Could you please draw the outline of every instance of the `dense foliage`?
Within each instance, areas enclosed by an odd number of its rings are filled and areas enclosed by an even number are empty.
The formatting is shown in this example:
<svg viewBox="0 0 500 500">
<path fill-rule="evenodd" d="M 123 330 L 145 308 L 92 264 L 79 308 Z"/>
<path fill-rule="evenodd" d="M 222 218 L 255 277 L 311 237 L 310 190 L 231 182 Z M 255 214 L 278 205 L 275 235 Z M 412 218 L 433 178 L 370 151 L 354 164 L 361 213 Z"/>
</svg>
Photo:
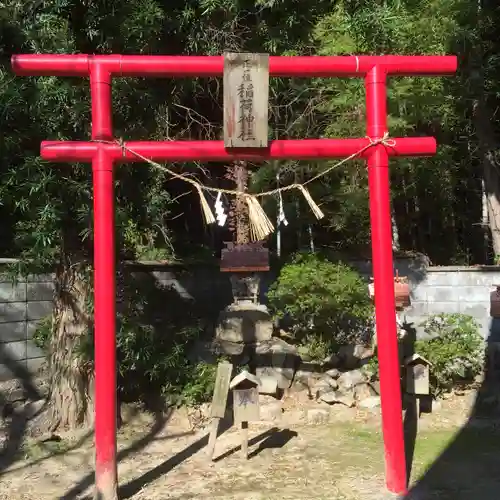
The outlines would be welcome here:
<svg viewBox="0 0 500 500">
<path fill-rule="evenodd" d="M 141 279 L 133 279 L 130 275 L 122 289 L 122 299 L 118 313 L 117 344 L 118 372 L 118 391 L 122 401 L 143 401 L 147 403 L 159 395 L 163 395 L 168 404 L 197 403 L 205 401 L 211 396 L 215 379 L 216 364 L 208 364 L 195 359 L 191 354 L 194 343 L 201 337 L 206 319 L 194 301 L 180 297 L 176 290 L 171 287 L 160 284 L 149 273 L 141 273 Z M 89 331 L 82 337 L 75 354 L 90 376 L 93 369 L 93 331 Z M 39 322 L 33 338 L 38 347 L 48 352 L 52 335 L 52 319 L 49 317 Z"/>
<path fill-rule="evenodd" d="M 294 336 L 299 341 L 306 342 L 312 346 L 317 344 L 329 346 L 329 353 L 336 352 L 339 346 L 351 343 L 369 343 L 372 332 L 373 309 L 367 290 L 367 285 L 355 270 L 340 262 L 332 262 L 316 254 L 299 254 L 281 269 L 278 279 L 272 285 L 268 293 L 269 305 L 278 319 L 285 320 Z"/>
<path fill-rule="evenodd" d="M 429 339 L 425 340 L 420 340 L 415 343 L 415 352 L 421 355 L 431 363 L 431 384 L 435 394 L 450 390 L 455 385 L 473 382 L 475 376 L 481 373 L 484 363 L 484 340 L 479 331 L 479 326 L 474 318 L 461 314 L 441 314 L 427 318 L 422 326 Z"/>
<path fill-rule="evenodd" d="M 495 233 L 496 196 L 488 196 L 498 183 L 487 163 L 496 165 L 497 105 L 498 72 L 496 24 L 499 8 L 494 1 L 392 0 L 376 3 L 357 0 L 317 1 L 280 0 L 252 2 L 237 0 L 195 0 L 187 2 L 153 0 L 126 2 L 81 2 L 63 0 L 52 3 L 5 1 L 0 14 L 0 106 L 3 111 L 0 137 L 1 151 L 2 246 L 4 254 L 32 256 L 49 261 L 57 259 L 62 240 L 66 251 L 89 254 L 91 241 L 90 172 L 87 165 L 50 167 L 38 158 L 39 142 L 44 139 L 81 139 L 89 136 L 89 88 L 86 80 L 57 78 L 12 78 L 8 57 L 15 52 L 43 52 L 213 54 L 228 50 L 266 51 L 275 54 L 375 54 L 379 53 L 426 54 L 457 53 L 461 68 L 455 78 L 393 78 L 389 93 L 390 131 L 392 135 L 435 135 L 441 145 L 436 158 L 402 159 L 392 166 L 395 229 L 402 249 L 423 251 L 438 263 L 481 263 L 493 259 L 500 249 L 490 250 L 491 233 Z M 131 256 L 165 257 L 192 250 L 192 244 L 216 249 L 227 235 L 203 229 L 196 196 L 179 181 L 168 181 L 147 167 L 119 168 L 117 182 L 117 233 L 122 253 Z M 212 138 L 220 136 L 221 110 L 220 84 L 217 80 L 128 79 L 115 79 L 113 93 L 115 136 L 137 139 Z M 361 80 L 326 80 L 272 79 L 270 126 L 272 137 L 364 136 L 364 92 Z M 351 252 L 368 253 L 369 225 L 365 169 L 355 163 L 333 172 L 311 188 L 328 216 L 319 224 L 295 195 L 284 197 L 289 224 L 282 247 L 290 253 L 310 244 L 311 228 L 315 245 Z M 303 179 L 326 164 L 284 161 L 263 165 L 253 178 L 254 188 L 275 186 L 276 170 L 281 173 L 281 184 Z M 205 182 L 220 182 L 221 172 L 187 164 L 187 169 L 198 170 Z"/>
<path fill-rule="evenodd" d="M 484 340 L 480 332 L 478 323 L 473 317 L 458 313 L 453 314 L 441 314 L 430 316 L 421 324 L 425 337 L 416 341 L 411 334 L 401 340 L 400 346 L 401 362 L 403 363 L 403 357 L 415 352 L 425 358 L 430 364 L 430 383 L 433 396 L 438 396 L 449 391 L 458 386 L 467 386 L 474 382 L 476 376 L 480 374 L 484 368 Z M 374 381 L 379 378 L 378 360 L 375 355 L 364 368 Z M 402 375 L 404 369 L 401 363 Z"/>
<path fill-rule="evenodd" d="M 87 342 L 92 320 L 92 207 L 91 174 L 89 165 L 49 165 L 39 159 L 39 143 L 46 139 L 88 139 L 90 109 L 88 80 L 50 77 L 12 77 L 9 59 L 13 53 L 221 54 L 224 50 L 266 52 L 273 54 L 458 54 L 460 69 L 454 78 L 392 78 L 389 91 L 390 135 L 435 135 L 441 147 L 435 158 L 401 159 L 391 163 L 394 241 L 403 251 L 420 251 L 429 255 L 434 263 L 488 263 L 500 254 L 500 175 L 498 167 L 498 118 L 500 79 L 498 23 L 500 8 L 495 0 L 309 0 L 169 0 L 94 1 L 60 0 L 51 2 L 3 0 L 0 11 L 0 244 L 2 255 L 22 258 L 21 271 L 57 269 L 56 307 L 52 321 L 51 362 L 53 373 L 52 402 L 61 409 L 73 407 L 72 416 L 87 397 L 84 393 L 69 404 L 68 396 L 80 383 L 87 365 L 73 366 L 69 358 Z M 203 226 L 197 194 L 177 180 L 168 179 L 146 165 L 128 166 L 116 171 L 116 213 L 117 259 L 152 259 L 215 254 L 228 232 Z M 160 140 L 220 138 L 222 117 L 220 83 L 218 79 L 155 79 L 130 78 L 113 81 L 113 118 L 116 138 Z M 369 254 L 370 240 L 366 170 L 359 162 L 350 162 L 309 187 L 327 217 L 318 223 L 301 198 L 290 192 L 283 199 L 289 226 L 282 228 L 282 250 L 285 257 L 305 248 L 328 248 L 351 256 Z M 272 79 L 270 106 L 271 137 L 364 136 L 364 102 L 362 81 L 333 79 Z M 304 180 L 331 163 L 282 161 L 257 166 L 251 180 L 251 189 L 275 188 L 277 173 L 281 184 Z M 222 171 L 213 165 L 174 165 L 214 185 L 228 186 Z M 132 345 L 149 337 L 149 330 L 127 323 Z M 357 288 L 346 269 L 338 267 L 347 283 Z M 272 200 L 265 207 L 272 217 L 277 205 Z M 315 314 L 315 324 L 328 326 L 321 314 Z M 71 421 L 74 417 L 56 415 L 58 421 Z M 328 286 L 345 294 L 331 279 Z"/>
</svg>

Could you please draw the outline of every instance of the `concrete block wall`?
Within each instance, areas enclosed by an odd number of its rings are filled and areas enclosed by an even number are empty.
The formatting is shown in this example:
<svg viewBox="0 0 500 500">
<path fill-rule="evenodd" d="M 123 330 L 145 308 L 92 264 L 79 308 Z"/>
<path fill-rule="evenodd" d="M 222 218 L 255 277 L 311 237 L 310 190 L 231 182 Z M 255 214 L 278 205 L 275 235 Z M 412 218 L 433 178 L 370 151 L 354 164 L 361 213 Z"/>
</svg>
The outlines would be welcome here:
<svg viewBox="0 0 500 500">
<path fill-rule="evenodd" d="M 497 343 L 500 339 L 500 326 L 498 320 L 490 318 L 490 292 L 494 289 L 493 284 L 500 284 L 500 268 L 495 266 L 487 267 L 429 267 L 423 281 L 411 281 L 411 296 L 412 304 L 406 313 L 407 317 L 415 323 L 420 322 L 428 316 L 441 313 L 460 313 L 469 315 L 475 318 L 480 325 L 481 331 L 485 340 Z"/>
<path fill-rule="evenodd" d="M 492 319 L 489 314 L 490 306 L 490 292 L 494 289 L 493 285 L 500 284 L 500 266 L 479 266 L 473 267 L 451 266 L 437 267 L 429 266 L 424 256 L 419 258 L 395 260 L 395 268 L 400 276 L 408 276 L 411 292 L 411 306 L 400 315 L 415 327 L 419 336 L 425 336 L 421 324 L 426 318 L 432 315 L 444 313 L 448 314 L 455 313 L 467 314 L 475 318 L 480 326 L 481 332 L 486 341 L 500 342 L 500 320 Z M 371 261 L 352 263 L 368 280 L 372 273 Z"/>
<path fill-rule="evenodd" d="M 47 316 L 52 311 L 52 300 L 54 287 L 52 275 L 42 275 L 19 279 L 16 283 L 4 277 L 0 279 L 0 379 L 4 380 L 23 376 L 23 374 L 36 372 L 44 362 L 44 354 L 34 344 L 31 340 L 39 320 Z"/>
<path fill-rule="evenodd" d="M 15 283 L 6 278 L 0 278 L 0 381 L 23 377 L 36 372 L 45 363 L 44 353 L 34 345 L 32 338 L 39 321 L 51 314 L 54 286 L 53 275 L 47 274 L 19 280 Z M 142 280 L 147 290 L 149 284 L 158 287 L 172 287 L 183 297 L 195 300 L 207 316 L 216 315 L 231 301 L 231 286 L 227 275 L 220 273 L 216 267 L 198 267 L 188 270 L 177 267 L 159 265 L 149 266 L 131 266 L 131 279 Z"/>
<path fill-rule="evenodd" d="M 477 267 L 431 267 L 425 258 L 395 260 L 395 267 L 400 276 L 408 276 L 411 287 L 411 305 L 403 315 L 422 336 L 423 330 L 420 325 L 428 315 L 443 313 L 462 313 L 471 315 L 477 319 L 485 339 L 500 343 L 500 320 L 492 320 L 489 316 L 489 299 L 493 284 L 500 284 L 500 267 L 491 266 Z M 40 367 L 44 360 L 42 352 L 35 347 L 31 339 L 38 321 L 50 314 L 52 306 L 53 279 L 51 275 L 30 277 L 15 284 L 6 279 L 0 279 L 0 379 L 19 378 L 24 372 L 32 373 Z M 231 289 L 228 276 L 219 272 L 216 267 L 196 267 L 189 270 L 170 266 L 159 265 L 155 266 L 139 266 L 131 273 L 138 278 L 147 276 L 160 286 L 171 286 L 182 296 L 191 298 L 206 309 L 207 316 L 215 317 L 231 300 Z M 370 261 L 352 263 L 369 281 L 372 269 Z M 272 279 L 269 272 L 263 280 L 264 290 Z"/>
</svg>

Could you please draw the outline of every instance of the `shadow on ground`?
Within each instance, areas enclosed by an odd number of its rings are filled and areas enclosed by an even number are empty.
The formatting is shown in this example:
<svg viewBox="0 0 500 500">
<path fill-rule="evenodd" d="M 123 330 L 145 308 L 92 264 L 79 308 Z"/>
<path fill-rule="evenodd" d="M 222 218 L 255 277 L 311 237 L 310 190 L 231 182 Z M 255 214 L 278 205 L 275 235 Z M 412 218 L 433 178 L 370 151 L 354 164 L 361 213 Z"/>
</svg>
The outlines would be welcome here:
<svg viewBox="0 0 500 500">
<path fill-rule="evenodd" d="M 0 394 L 0 403 L 3 431 L 5 438 L 0 451 L 0 472 L 4 470 L 11 465 L 18 459 L 22 443 L 25 436 L 29 420 L 36 417 L 44 409 L 42 405 L 35 409 L 31 403 L 43 400 L 44 396 L 37 387 L 32 376 L 26 368 L 18 361 L 12 358 L 8 351 L 5 350 L 4 344 L 0 344 L 0 364 L 4 365 L 12 374 L 16 379 L 20 386 L 20 391 L 15 391 L 19 394 Z M 19 407 L 15 405 L 17 398 L 27 403 Z"/>
<path fill-rule="evenodd" d="M 446 448 L 409 490 L 404 500 L 425 500 L 429 499 L 456 500 L 495 500 L 500 498 L 500 428 L 500 383 L 497 347 L 498 343 L 497 332 L 500 332 L 500 320 L 492 319 L 487 346 L 484 381 L 477 393 L 473 408 L 465 425 L 456 434 Z M 417 423 L 415 409 L 411 409 L 406 420 L 407 460 L 410 472 L 413 456 L 414 442 L 413 438 L 417 432 Z"/>
</svg>

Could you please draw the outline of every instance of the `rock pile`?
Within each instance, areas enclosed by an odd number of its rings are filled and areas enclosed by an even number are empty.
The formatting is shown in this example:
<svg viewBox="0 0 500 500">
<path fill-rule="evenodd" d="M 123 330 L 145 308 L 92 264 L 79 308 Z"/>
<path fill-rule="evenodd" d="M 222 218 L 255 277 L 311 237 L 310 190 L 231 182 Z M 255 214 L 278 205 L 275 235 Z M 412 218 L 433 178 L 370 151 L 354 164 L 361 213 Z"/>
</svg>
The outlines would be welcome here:
<svg viewBox="0 0 500 500">
<path fill-rule="evenodd" d="M 216 350 L 234 356 L 238 353 L 240 360 L 233 360 L 241 363 L 241 355 L 261 382 L 259 393 L 281 398 L 284 393 L 303 400 L 303 393 L 307 393 L 307 399 L 331 405 L 339 404 L 351 408 L 356 406 L 361 408 L 370 409 L 378 407 L 380 403 L 378 385 L 370 380 L 370 373 L 362 367 L 372 357 L 372 351 L 362 346 L 345 346 L 336 356 L 331 356 L 320 363 L 305 361 L 299 353 L 296 347 L 277 337 L 272 338 L 236 349 L 231 344 L 230 349 L 224 349 L 225 344 L 216 343 Z"/>
<path fill-rule="evenodd" d="M 379 403 L 378 388 L 370 382 L 370 376 L 362 367 L 373 355 L 372 349 L 359 345 L 343 346 L 337 354 L 330 356 L 321 363 L 311 361 L 307 354 L 299 352 L 298 348 L 283 339 L 284 335 L 279 337 L 273 336 L 275 326 L 265 306 L 261 304 L 241 303 L 229 306 L 220 315 L 212 348 L 216 352 L 231 356 L 235 364 L 248 365 L 261 381 L 260 393 L 280 398 L 285 393 L 297 394 L 306 392 L 310 401 L 314 400 L 331 405 L 339 404 L 349 407 L 375 408 Z"/>
</svg>

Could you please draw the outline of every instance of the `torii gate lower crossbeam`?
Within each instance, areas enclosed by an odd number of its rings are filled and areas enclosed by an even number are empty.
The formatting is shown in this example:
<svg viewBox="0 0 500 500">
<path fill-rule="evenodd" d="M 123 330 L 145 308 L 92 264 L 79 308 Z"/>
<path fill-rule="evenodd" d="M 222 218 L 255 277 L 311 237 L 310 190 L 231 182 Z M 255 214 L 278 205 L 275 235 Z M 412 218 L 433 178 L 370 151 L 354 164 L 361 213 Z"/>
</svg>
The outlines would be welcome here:
<svg viewBox="0 0 500 500">
<path fill-rule="evenodd" d="M 94 215 L 95 363 L 95 413 L 96 477 L 97 497 L 103 500 L 117 499 L 116 440 L 116 356 L 114 203 L 113 172 L 115 163 L 141 161 L 115 143 L 112 128 L 111 85 L 113 77 L 133 76 L 194 77 L 223 76 L 223 56 L 149 56 L 36 54 L 12 56 L 12 67 L 18 75 L 78 76 L 90 78 L 92 105 L 92 142 L 43 142 L 41 150 L 42 157 L 48 160 L 62 162 L 91 162 L 93 171 Z M 436 149 L 434 138 L 396 138 L 393 145 L 379 143 L 364 151 L 362 157 L 367 160 L 369 188 L 376 317 L 387 488 L 391 492 L 404 495 L 407 485 L 402 418 L 401 394 L 393 280 L 392 236 L 388 161 L 390 156 L 433 155 Z M 387 133 L 387 76 L 442 75 L 455 73 L 458 60 L 453 56 L 302 56 L 281 57 L 271 56 L 269 62 L 270 76 L 311 77 L 360 77 L 365 79 L 367 135 L 371 140 L 380 140 Z M 349 156 L 367 145 L 370 139 L 353 139 L 323 140 L 272 141 L 268 149 L 238 152 L 226 150 L 221 142 L 128 142 L 126 147 L 150 159 L 167 161 L 290 158 L 317 159 Z"/>
</svg>

